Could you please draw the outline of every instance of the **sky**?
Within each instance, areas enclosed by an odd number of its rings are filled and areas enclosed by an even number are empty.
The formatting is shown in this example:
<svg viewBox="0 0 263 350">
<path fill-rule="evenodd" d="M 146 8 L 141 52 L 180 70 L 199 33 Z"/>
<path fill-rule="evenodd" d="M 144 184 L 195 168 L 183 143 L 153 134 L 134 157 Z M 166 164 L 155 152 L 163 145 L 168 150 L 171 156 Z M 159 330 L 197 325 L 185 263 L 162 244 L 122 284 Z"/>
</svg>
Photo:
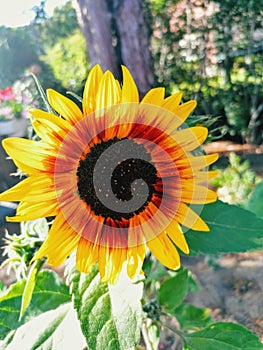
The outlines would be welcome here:
<svg viewBox="0 0 263 350">
<path fill-rule="evenodd" d="M 32 10 L 33 7 L 40 4 L 41 0 L 0 0 L 0 25 L 11 27 L 17 27 L 29 24 L 34 17 L 34 13 Z M 47 12 L 49 16 L 51 16 L 55 7 L 61 6 L 67 2 L 67 0 L 47 0 L 45 7 Z"/>
</svg>

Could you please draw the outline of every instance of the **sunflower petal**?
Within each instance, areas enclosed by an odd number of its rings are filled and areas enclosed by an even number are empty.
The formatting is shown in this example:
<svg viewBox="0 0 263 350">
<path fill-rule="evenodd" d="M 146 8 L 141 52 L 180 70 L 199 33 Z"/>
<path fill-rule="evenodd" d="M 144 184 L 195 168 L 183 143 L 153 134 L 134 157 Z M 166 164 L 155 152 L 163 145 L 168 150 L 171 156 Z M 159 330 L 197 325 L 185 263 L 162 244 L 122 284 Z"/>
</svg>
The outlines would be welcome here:
<svg viewBox="0 0 263 350">
<path fill-rule="evenodd" d="M 53 266 L 57 266 L 61 264 L 76 248 L 78 244 L 80 237 L 67 223 L 65 219 L 60 212 L 56 218 L 48 234 L 47 238 L 33 258 L 33 261 L 41 258 L 47 255 L 49 265 Z"/>
<path fill-rule="evenodd" d="M 79 271 L 85 273 L 89 273 L 90 269 L 98 260 L 98 254 L 99 246 L 90 241 L 83 237 L 81 237 L 78 244 L 76 259 L 76 265 Z"/>
<path fill-rule="evenodd" d="M 204 127 L 200 127 L 196 126 L 198 127 L 193 127 L 186 129 L 180 130 L 178 131 L 173 135 L 172 136 L 176 141 L 184 150 L 185 151 L 191 151 L 197 148 L 206 140 L 208 133 L 208 129 Z"/>
<path fill-rule="evenodd" d="M 141 102 L 141 104 L 150 104 L 160 106 L 162 106 L 164 99 L 165 89 L 161 87 L 157 88 L 154 88 L 149 91 L 144 97 Z"/>
<path fill-rule="evenodd" d="M 162 108 L 166 109 L 173 113 L 174 114 L 180 103 L 182 97 L 182 93 L 180 92 L 177 93 L 172 95 L 164 99 L 164 101 L 162 105 Z"/>
<path fill-rule="evenodd" d="M 74 124 L 81 120 L 83 116 L 81 111 L 79 108 L 73 101 L 52 89 L 48 89 L 47 92 L 47 96 L 51 106 L 56 111 L 63 117 L 72 124 Z"/>
<path fill-rule="evenodd" d="M 189 172 L 193 173 L 193 171 L 195 172 L 204 168 L 217 161 L 218 159 L 218 154 L 212 154 L 201 156 L 193 156 L 189 154 L 187 158 L 178 159 L 176 162 L 176 165 L 179 171 L 185 174 Z"/>
<path fill-rule="evenodd" d="M 128 257 L 127 270 L 128 276 L 132 279 L 136 276 L 141 272 L 143 263 L 145 258 L 146 252 L 146 245 L 144 244 L 142 244 L 136 247 L 132 247 L 128 249 Z"/>
<path fill-rule="evenodd" d="M 114 284 L 116 283 L 120 273 L 122 271 L 123 265 L 127 259 L 127 248 L 113 248 L 110 255 L 111 260 L 111 264 L 108 264 L 107 268 L 106 269 L 105 280 L 110 282 L 110 283 Z"/>
<path fill-rule="evenodd" d="M 181 181 L 181 200 L 187 203 L 194 204 L 201 204 L 210 203 L 216 201 L 217 197 L 217 194 L 213 191 L 204 186 L 201 186 L 194 183 L 188 180 L 183 180 L 185 181 Z"/>
<path fill-rule="evenodd" d="M 54 190 L 54 186 L 52 180 L 44 175 L 39 175 L 41 176 L 31 177 L 27 178 L 13 187 L 6 191 L 0 194 L 0 201 L 21 201 L 37 203 L 40 202 L 46 202 L 46 205 L 48 205 L 47 201 L 52 200 L 56 198 L 56 194 Z"/>
<path fill-rule="evenodd" d="M 37 109 L 34 109 L 29 111 L 34 118 L 32 121 L 32 125 L 38 136 L 47 143 L 51 143 L 59 144 L 64 138 L 66 134 L 71 128 L 70 124 L 65 120 L 59 117 Z"/>
<path fill-rule="evenodd" d="M 177 250 L 167 235 L 163 232 L 155 238 L 147 242 L 147 245 L 151 251 L 155 256 L 162 264 L 170 269 L 174 270 L 179 268 L 180 266 L 180 257 Z"/>
<path fill-rule="evenodd" d="M 188 245 L 185 238 L 184 233 L 183 233 L 181 228 L 177 221 L 173 220 L 170 224 L 165 230 L 165 231 L 172 240 L 181 251 L 186 254 L 189 254 L 189 250 Z"/>
<path fill-rule="evenodd" d="M 199 171 L 199 172 L 195 174 L 195 179 L 197 183 L 203 183 L 207 184 L 207 181 L 213 178 L 218 175 L 219 172 L 215 170 L 211 171 Z"/>
<path fill-rule="evenodd" d="M 187 119 L 191 112 L 196 108 L 197 103 L 195 100 L 191 100 L 185 103 L 180 105 L 175 109 L 174 114 L 178 116 L 182 121 L 183 122 Z"/>
<path fill-rule="evenodd" d="M 121 97 L 121 101 L 122 103 L 129 102 L 139 102 L 139 95 L 137 87 L 128 69 L 124 66 L 122 66 L 123 80 L 122 93 Z"/>
<path fill-rule="evenodd" d="M 96 96 L 98 88 L 98 87 L 103 76 L 103 72 L 100 66 L 96 65 L 91 69 L 86 82 L 83 95 L 83 113 L 85 117 L 95 110 L 96 102 Z"/>
<path fill-rule="evenodd" d="M 111 106 L 116 104 L 120 102 L 120 94 L 114 77 L 112 73 L 108 71 L 103 75 L 103 76 L 101 80 L 97 91 L 96 100 L 96 110 L 103 110 L 103 109 Z"/>
<path fill-rule="evenodd" d="M 34 220 L 38 218 L 41 218 L 50 216 L 54 216 L 58 214 L 59 210 L 58 206 L 57 201 L 50 201 L 48 206 L 46 202 L 38 203 L 21 202 L 18 206 L 17 208 L 17 212 L 16 216 L 12 217 L 6 217 L 7 221 L 12 222 L 19 222 L 23 221 Z"/>
<path fill-rule="evenodd" d="M 37 173 L 48 170 L 50 166 L 54 165 L 55 158 L 56 152 L 46 144 L 38 141 L 34 141 L 26 139 L 20 138 L 8 138 L 3 140 L 2 144 L 7 153 L 11 156 L 17 166 L 23 171 L 28 174 Z"/>
<path fill-rule="evenodd" d="M 206 223 L 189 207 L 184 203 L 180 203 L 175 218 L 179 223 L 193 230 L 202 231 L 206 231 L 206 232 L 210 231 L 210 230 Z"/>
</svg>

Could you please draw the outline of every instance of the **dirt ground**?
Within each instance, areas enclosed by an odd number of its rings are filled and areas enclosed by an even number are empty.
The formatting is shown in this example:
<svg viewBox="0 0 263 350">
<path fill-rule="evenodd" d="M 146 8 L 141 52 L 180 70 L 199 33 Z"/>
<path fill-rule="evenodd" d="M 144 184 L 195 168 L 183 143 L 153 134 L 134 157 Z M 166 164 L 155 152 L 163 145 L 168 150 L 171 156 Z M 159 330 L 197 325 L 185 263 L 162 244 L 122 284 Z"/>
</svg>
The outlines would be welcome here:
<svg viewBox="0 0 263 350">
<path fill-rule="evenodd" d="M 209 307 L 212 311 L 213 316 L 216 321 L 222 320 L 240 323 L 248 328 L 258 335 L 263 340 L 263 252 L 250 253 L 228 254 L 214 261 L 212 266 L 203 258 L 188 258 L 187 266 L 192 272 L 196 278 L 201 288 L 201 292 L 189 294 L 188 301 L 197 306 L 204 306 Z"/>
</svg>

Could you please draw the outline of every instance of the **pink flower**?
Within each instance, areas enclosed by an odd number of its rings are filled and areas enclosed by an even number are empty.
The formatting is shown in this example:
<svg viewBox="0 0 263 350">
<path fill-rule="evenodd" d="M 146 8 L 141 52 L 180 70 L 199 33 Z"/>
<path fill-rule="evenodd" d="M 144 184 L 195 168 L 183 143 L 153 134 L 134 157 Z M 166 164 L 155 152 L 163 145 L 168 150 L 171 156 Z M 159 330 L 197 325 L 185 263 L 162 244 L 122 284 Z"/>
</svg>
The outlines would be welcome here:
<svg viewBox="0 0 263 350">
<path fill-rule="evenodd" d="M 0 101 L 14 100 L 15 98 L 15 97 L 12 87 L 6 87 L 5 89 L 1 90 L 0 91 Z"/>
</svg>

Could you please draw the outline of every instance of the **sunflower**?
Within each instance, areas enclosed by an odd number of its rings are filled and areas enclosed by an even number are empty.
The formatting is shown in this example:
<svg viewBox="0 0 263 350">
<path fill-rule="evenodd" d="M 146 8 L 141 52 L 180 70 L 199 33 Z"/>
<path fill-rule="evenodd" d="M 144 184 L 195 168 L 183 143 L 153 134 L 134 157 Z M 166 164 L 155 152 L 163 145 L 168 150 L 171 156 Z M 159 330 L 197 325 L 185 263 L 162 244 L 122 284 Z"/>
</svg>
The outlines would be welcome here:
<svg viewBox="0 0 263 350">
<path fill-rule="evenodd" d="M 50 104 L 55 112 L 51 113 L 36 109 L 30 110 L 33 127 L 40 140 L 36 141 L 27 139 L 11 138 L 3 140 L 3 146 L 19 168 L 29 176 L 25 180 L 0 195 L 1 201 L 20 201 L 15 217 L 7 217 L 8 221 L 17 222 L 31 220 L 38 218 L 56 216 L 46 239 L 33 259 L 47 258 L 49 265 L 58 266 L 76 249 L 76 267 L 86 274 L 97 261 L 102 281 L 115 283 L 122 269 L 126 268 L 128 276 L 132 278 L 141 273 L 147 247 L 161 263 L 170 269 L 177 269 L 181 266 L 178 248 L 187 255 L 189 251 L 183 228 L 190 228 L 194 230 L 209 231 L 208 226 L 191 207 L 191 204 L 205 204 L 216 200 L 216 194 L 207 187 L 207 180 L 216 174 L 206 167 L 217 160 L 217 155 L 195 155 L 195 151 L 207 138 L 207 128 L 199 126 L 189 128 L 183 123 L 196 106 L 194 100 L 181 104 L 182 93 L 177 93 L 165 98 L 163 88 L 151 89 L 140 102 L 135 81 L 126 67 L 122 67 L 123 75 L 122 87 L 109 70 L 105 74 L 97 64 L 90 72 L 85 85 L 82 103 L 82 110 L 70 99 L 51 89 L 47 89 L 47 96 Z"/>
</svg>

